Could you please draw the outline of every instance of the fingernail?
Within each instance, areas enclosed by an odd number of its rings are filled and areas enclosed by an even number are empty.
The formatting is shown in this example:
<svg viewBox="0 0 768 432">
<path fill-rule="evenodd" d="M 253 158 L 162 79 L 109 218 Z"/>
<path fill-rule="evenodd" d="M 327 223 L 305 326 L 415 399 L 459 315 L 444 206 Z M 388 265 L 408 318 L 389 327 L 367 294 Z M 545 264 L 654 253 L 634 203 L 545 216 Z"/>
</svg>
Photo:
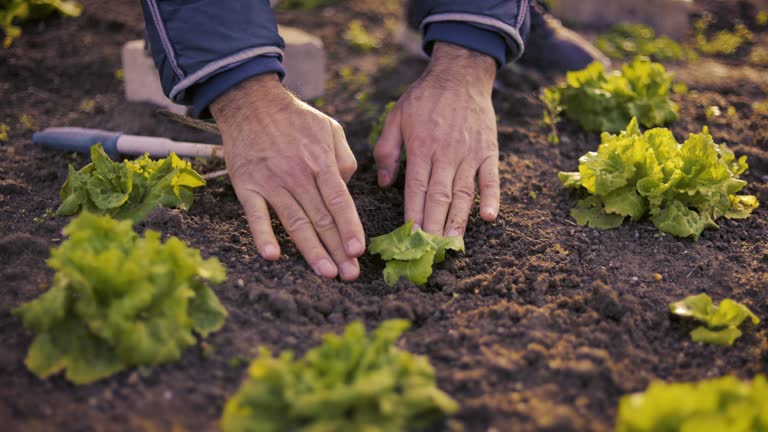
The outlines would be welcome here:
<svg viewBox="0 0 768 432">
<path fill-rule="evenodd" d="M 268 244 L 264 246 L 262 251 L 262 255 L 267 258 L 274 258 L 278 257 L 278 250 L 275 246 L 271 244 Z"/>
<path fill-rule="evenodd" d="M 362 243 L 357 239 L 356 238 L 349 240 L 347 243 L 347 250 L 348 254 L 352 255 L 357 256 L 363 253 L 364 252 Z"/>
<path fill-rule="evenodd" d="M 460 237 L 461 235 L 460 231 L 456 229 L 451 229 L 444 235 L 447 237 Z"/>
<path fill-rule="evenodd" d="M 335 269 L 332 263 L 326 259 L 322 259 L 313 266 L 315 273 L 321 276 L 328 277 L 333 277 L 335 273 Z"/>
<path fill-rule="evenodd" d="M 343 279 L 350 279 L 356 277 L 358 272 L 357 267 L 353 261 L 347 261 L 342 263 L 340 267 L 341 272 Z"/>
<path fill-rule="evenodd" d="M 484 207 L 482 211 L 483 215 L 490 217 L 494 217 L 496 214 L 496 209 L 492 207 Z"/>
<path fill-rule="evenodd" d="M 384 169 L 380 169 L 378 172 L 378 181 L 380 185 L 389 185 L 391 178 L 391 177 L 388 171 Z"/>
</svg>

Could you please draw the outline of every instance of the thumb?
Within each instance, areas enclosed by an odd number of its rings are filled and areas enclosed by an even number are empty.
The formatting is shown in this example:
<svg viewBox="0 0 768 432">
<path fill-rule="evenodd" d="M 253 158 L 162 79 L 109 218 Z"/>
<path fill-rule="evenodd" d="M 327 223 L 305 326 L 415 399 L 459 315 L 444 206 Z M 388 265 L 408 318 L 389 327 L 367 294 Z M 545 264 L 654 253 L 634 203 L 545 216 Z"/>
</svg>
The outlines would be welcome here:
<svg viewBox="0 0 768 432">
<path fill-rule="evenodd" d="M 401 150 L 403 144 L 403 140 L 401 130 L 401 112 L 400 108 L 397 104 L 389 114 L 386 119 L 381 135 L 374 149 L 374 156 L 378 169 L 378 184 L 382 187 L 387 187 L 392 185 L 395 181 L 399 165 Z"/>
</svg>

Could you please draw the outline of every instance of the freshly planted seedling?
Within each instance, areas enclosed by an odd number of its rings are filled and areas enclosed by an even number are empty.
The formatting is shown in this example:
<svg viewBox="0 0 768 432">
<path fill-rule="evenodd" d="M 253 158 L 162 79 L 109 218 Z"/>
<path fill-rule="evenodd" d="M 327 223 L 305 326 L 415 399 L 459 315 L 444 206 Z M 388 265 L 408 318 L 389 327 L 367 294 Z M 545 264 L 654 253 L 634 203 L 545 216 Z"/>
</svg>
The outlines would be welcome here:
<svg viewBox="0 0 768 432">
<path fill-rule="evenodd" d="M 649 57 L 657 61 L 675 61 L 682 60 L 686 54 L 682 46 L 672 39 L 666 36 L 657 36 L 654 30 L 647 26 L 640 24 L 623 23 L 614 27 L 609 31 L 598 36 L 595 46 L 610 58 L 620 60 L 638 55 Z"/>
<path fill-rule="evenodd" d="M 753 33 L 743 24 L 737 24 L 733 30 L 721 30 L 708 39 L 707 34 L 710 26 L 715 20 L 714 16 L 710 13 L 705 13 L 701 18 L 694 23 L 695 37 L 695 46 L 698 51 L 705 55 L 711 56 L 720 55 L 729 55 L 733 54 L 744 45 L 753 41 L 754 37 Z"/>
<path fill-rule="evenodd" d="M 216 258 L 202 259 L 199 250 L 190 248 L 175 236 L 162 243 L 160 233 L 148 230 L 142 238 L 132 228 L 130 221 L 117 221 L 109 217 L 83 213 L 62 230 L 69 238 L 52 251 L 48 264 L 55 272 L 52 287 L 38 298 L 21 306 L 14 311 L 36 335 L 25 361 L 28 369 L 42 379 L 64 370 L 68 379 L 77 384 L 86 384 L 109 376 L 127 368 L 142 365 L 155 365 L 180 359 L 183 350 L 195 343 L 193 331 L 204 337 L 222 326 L 227 313 L 206 282 L 219 283 L 225 280 L 225 269 Z"/>
<path fill-rule="evenodd" d="M 605 131 L 615 133 L 621 130 L 634 116 L 645 127 L 661 126 L 677 119 L 679 107 L 669 98 L 673 80 L 661 64 L 652 62 L 645 57 L 637 57 L 630 63 L 622 66 L 620 70 L 607 73 L 602 63 L 594 62 L 582 71 L 568 72 L 565 83 L 545 90 L 543 96 L 547 110 L 550 114 L 550 122 L 556 121 L 560 113 L 579 124 L 586 130 L 600 132 Z"/>
<path fill-rule="evenodd" d="M 361 21 L 357 20 L 353 20 L 349 22 L 348 27 L 344 35 L 345 40 L 352 46 L 364 52 L 369 52 L 374 49 L 380 47 L 381 43 L 380 41 L 369 33 Z"/>
<path fill-rule="evenodd" d="M 432 265 L 441 262 L 445 259 L 446 250 L 451 250 L 464 252 L 464 240 L 460 237 L 445 237 L 433 235 L 425 232 L 419 228 L 413 231 L 413 220 L 390 233 L 371 239 L 369 250 L 370 254 L 379 254 L 386 264 L 383 274 L 387 284 L 391 286 L 397 283 L 402 276 L 417 285 L 424 285 L 432 273 Z"/>
<path fill-rule="evenodd" d="M 737 159 L 725 144 L 716 144 L 706 128 L 700 134 L 691 134 L 683 144 L 678 143 L 669 129 L 657 128 L 641 133 L 636 119 L 632 119 L 625 131 L 617 135 L 603 133 L 598 151 L 587 153 L 580 158 L 578 172 L 559 172 L 559 178 L 565 187 L 587 192 L 589 196 L 579 201 L 570 214 L 578 224 L 605 229 L 615 228 L 621 225 L 627 217 L 636 222 L 647 215 L 660 231 L 679 237 L 692 237 L 697 240 L 705 228 L 719 228 L 715 221 L 720 218 L 745 219 L 758 205 L 757 197 L 750 195 L 736 195 L 747 183 L 738 177 L 747 169 L 746 156 Z"/>
<path fill-rule="evenodd" d="M 752 432 L 768 430 L 768 383 L 763 375 L 758 375 L 751 381 L 742 381 L 731 375 L 697 382 L 669 383 L 658 381 L 652 382 L 645 392 L 625 396 L 620 400 L 616 428 L 616 432 L 701 431 L 709 431 Z"/>
<path fill-rule="evenodd" d="M 426 357 L 414 355 L 397 347 L 396 342 L 409 325 L 405 320 L 390 320 L 382 323 L 379 328 L 368 335 L 360 322 L 350 324 L 342 335 L 326 334 L 323 344 L 308 351 L 303 358 L 295 360 L 292 351 L 284 351 L 276 359 L 267 348 L 261 348 L 259 357 L 251 362 L 246 379 L 237 393 L 226 404 L 221 424 L 222 432 L 241 432 L 251 431 L 274 432 L 290 431 L 299 432 L 322 431 L 350 432 L 357 431 L 398 431 L 428 426 L 443 417 L 457 411 L 458 404 L 436 386 L 434 370 Z"/>
<path fill-rule="evenodd" d="M 5 37 L 3 41 L 3 47 L 8 48 L 13 42 L 17 38 L 21 35 L 21 28 L 15 24 L 34 20 L 38 20 L 43 19 L 54 13 L 59 13 L 64 16 L 75 17 L 79 16 L 82 11 L 81 5 L 77 1 L 59 0 L 0 0 L 0 29 L 5 33 Z"/>
<path fill-rule="evenodd" d="M 173 153 L 167 158 L 155 161 L 146 155 L 132 161 L 128 160 L 118 163 L 111 160 L 99 144 L 91 148 L 92 162 L 78 171 L 70 164 L 68 177 L 60 192 L 61 204 L 56 213 L 60 216 L 74 215 L 82 211 L 108 215 L 118 219 L 129 219 L 136 223 L 141 221 L 153 210 L 159 206 L 170 208 L 179 207 L 186 210 L 190 208 L 193 202 L 193 189 L 206 184 L 199 174 L 191 168 L 190 163 L 181 159 Z"/>
<path fill-rule="evenodd" d="M 754 325 L 760 324 L 760 319 L 744 305 L 729 299 L 724 300 L 716 307 L 709 296 L 704 293 L 687 297 L 683 300 L 669 305 L 671 313 L 679 316 L 692 318 L 705 324 L 698 327 L 690 333 L 693 341 L 705 343 L 729 346 L 743 334 L 738 328 L 748 317 Z"/>
</svg>

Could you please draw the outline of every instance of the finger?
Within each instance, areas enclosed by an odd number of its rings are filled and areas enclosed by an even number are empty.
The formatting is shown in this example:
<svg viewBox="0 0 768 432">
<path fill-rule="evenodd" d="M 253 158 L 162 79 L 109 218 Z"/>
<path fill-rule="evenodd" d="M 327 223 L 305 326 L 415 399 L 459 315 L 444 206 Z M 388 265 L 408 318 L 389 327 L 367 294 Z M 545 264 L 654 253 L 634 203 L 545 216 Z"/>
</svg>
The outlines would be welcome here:
<svg viewBox="0 0 768 432">
<path fill-rule="evenodd" d="M 279 189 L 274 192 L 274 198 L 271 203 L 286 231 L 315 273 L 323 277 L 332 278 L 336 277 L 338 270 L 323 246 L 320 242 L 312 222 L 296 199 L 286 189 Z"/>
<path fill-rule="evenodd" d="M 357 161 L 347 142 L 343 129 L 340 124 L 332 120 L 331 121 L 331 128 L 333 133 L 335 156 L 339 172 L 345 183 L 348 183 L 352 176 L 357 171 Z"/>
<path fill-rule="evenodd" d="M 363 228 L 353 200 L 344 182 L 338 175 L 331 171 L 327 171 L 317 175 L 317 183 L 321 193 L 325 206 L 331 214 L 334 220 L 344 246 L 347 255 L 351 257 L 360 257 L 365 251 L 365 241 Z"/>
<path fill-rule="evenodd" d="M 423 227 L 425 201 L 429 183 L 431 165 L 431 161 L 423 157 L 417 157 L 413 156 L 408 159 L 406 167 L 405 202 L 405 221 L 413 220 L 415 227 Z"/>
<path fill-rule="evenodd" d="M 463 236 L 465 232 L 468 219 L 473 204 L 475 193 L 475 178 L 477 173 L 477 169 L 476 165 L 465 161 L 459 168 L 454 179 L 451 205 L 446 222 L 445 233 L 446 237 Z"/>
<path fill-rule="evenodd" d="M 238 197 L 244 209 L 246 218 L 251 232 L 260 255 L 267 260 L 277 260 L 280 256 L 280 249 L 271 225 L 271 219 L 266 202 L 262 196 L 255 192 L 241 188 L 237 192 Z"/>
<path fill-rule="evenodd" d="M 480 197 L 480 215 L 484 220 L 489 221 L 495 220 L 499 212 L 500 200 L 500 188 L 498 160 L 498 154 L 485 159 L 480 166 L 478 174 Z"/>
<path fill-rule="evenodd" d="M 303 183 L 299 186 L 294 186 L 294 189 L 288 188 L 304 210 L 326 250 L 334 260 L 343 280 L 355 280 L 359 275 L 359 266 L 356 258 L 347 254 L 337 225 L 333 216 L 326 206 L 318 187 L 313 180 L 310 185 Z M 343 184 L 342 180 L 337 176 L 337 181 Z M 348 195 L 344 186 L 344 192 Z"/>
<path fill-rule="evenodd" d="M 426 232 L 437 235 L 443 235 L 447 216 L 452 200 L 452 192 L 454 179 L 457 168 L 450 164 L 438 161 L 432 165 L 431 173 L 427 192 L 424 211 L 424 222 L 423 227 Z"/>
<path fill-rule="evenodd" d="M 401 130 L 401 111 L 398 106 L 395 106 L 386 119 L 382 132 L 374 149 L 374 156 L 378 169 L 378 184 L 382 187 L 387 187 L 393 184 L 397 175 L 403 141 Z"/>
</svg>

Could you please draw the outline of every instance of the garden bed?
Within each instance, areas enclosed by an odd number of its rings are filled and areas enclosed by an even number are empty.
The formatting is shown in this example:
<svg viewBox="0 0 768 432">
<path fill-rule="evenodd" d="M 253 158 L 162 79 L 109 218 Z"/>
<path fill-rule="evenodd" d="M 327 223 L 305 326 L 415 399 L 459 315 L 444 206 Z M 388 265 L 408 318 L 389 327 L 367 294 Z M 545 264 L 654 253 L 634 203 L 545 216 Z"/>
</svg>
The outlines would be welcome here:
<svg viewBox="0 0 768 432">
<path fill-rule="evenodd" d="M 466 254 L 452 254 L 423 288 L 403 281 L 389 288 L 381 277 L 383 265 L 377 257 L 363 256 L 360 280 L 350 284 L 316 277 L 276 222 L 274 226 L 283 247 L 283 258 L 271 264 L 258 257 L 239 204 L 226 177 L 217 179 L 198 191 L 191 212 L 157 211 L 141 226 L 179 237 L 209 256 L 217 256 L 228 269 L 228 281 L 214 288 L 231 315 L 222 330 L 207 339 L 212 351 L 190 348 L 180 362 L 149 370 L 124 372 L 98 383 L 77 387 L 59 376 L 43 381 L 29 373 L 22 363 L 32 337 L 9 311 L 46 290 L 52 275 L 45 263 L 49 248 L 60 244 L 67 219 L 44 216 L 58 205 L 58 190 L 66 177 L 68 163 L 84 166 L 87 156 L 45 151 L 34 146 L 19 117 L 26 113 L 38 127 L 82 126 L 216 143 L 217 137 L 183 128 L 153 115 L 153 106 L 123 102 L 121 81 L 115 77 L 123 42 L 142 37 L 143 26 L 137 2 L 89 0 L 80 19 L 56 19 L 24 26 L 24 35 L 0 56 L 0 120 L 11 127 L 9 142 L 0 144 L 0 423 L 6 431 L 215 430 L 224 402 L 238 387 L 248 360 L 260 345 L 302 353 L 318 343 L 323 332 L 340 331 L 349 321 L 364 320 L 370 327 L 387 318 L 406 318 L 414 322 L 400 346 L 429 357 L 437 372 L 439 386 L 461 403 L 461 411 L 451 420 L 469 431 L 550 430 L 612 430 L 620 395 L 644 389 L 651 380 L 695 380 L 732 373 L 744 378 L 768 371 L 768 347 L 764 323 L 749 331 L 730 348 L 693 344 L 688 334 L 694 325 L 670 317 L 667 303 L 704 291 L 718 301 L 727 296 L 748 305 L 759 317 L 768 318 L 768 116 L 752 108 L 768 95 L 768 71 L 750 66 L 741 55 L 670 67 L 692 92 L 676 96 L 682 118 L 670 126 L 679 141 L 708 124 L 716 142 L 726 142 L 737 154 L 749 156 L 745 193 L 757 195 L 762 205 L 747 220 L 723 221 L 719 230 L 706 230 L 697 243 L 660 234 L 650 222 L 630 223 L 609 232 L 577 226 L 568 215 L 577 198 L 561 186 L 556 172 L 575 170 L 579 156 L 596 148 L 600 138 L 566 122 L 560 126 L 560 144 L 549 144 L 541 121 L 540 87 L 552 82 L 527 74 L 504 73 L 504 89 L 493 96 L 499 119 L 502 197 L 501 215 L 495 223 L 484 223 L 474 211 L 466 235 Z M 389 35 L 399 18 L 400 8 L 372 1 L 345 1 L 316 11 L 280 12 L 281 23 L 307 29 L 324 39 L 328 55 L 330 91 L 319 105 L 343 124 L 361 167 L 349 185 L 368 236 L 390 232 L 403 222 L 402 178 L 395 189 L 379 190 L 366 136 L 382 105 L 398 96 L 426 64 L 399 51 Z M 343 41 L 340 30 L 354 17 L 387 42 L 372 54 L 357 53 Z M 712 105 L 736 108 L 736 115 L 705 119 L 705 109 Z M 724 16 L 747 13 L 751 9 L 708 0 Z M 222 163 L 195 162 L 202 173 L 222 168 Z M 768 33 L 755 33 L 764 43 Z"/>
</svg>

